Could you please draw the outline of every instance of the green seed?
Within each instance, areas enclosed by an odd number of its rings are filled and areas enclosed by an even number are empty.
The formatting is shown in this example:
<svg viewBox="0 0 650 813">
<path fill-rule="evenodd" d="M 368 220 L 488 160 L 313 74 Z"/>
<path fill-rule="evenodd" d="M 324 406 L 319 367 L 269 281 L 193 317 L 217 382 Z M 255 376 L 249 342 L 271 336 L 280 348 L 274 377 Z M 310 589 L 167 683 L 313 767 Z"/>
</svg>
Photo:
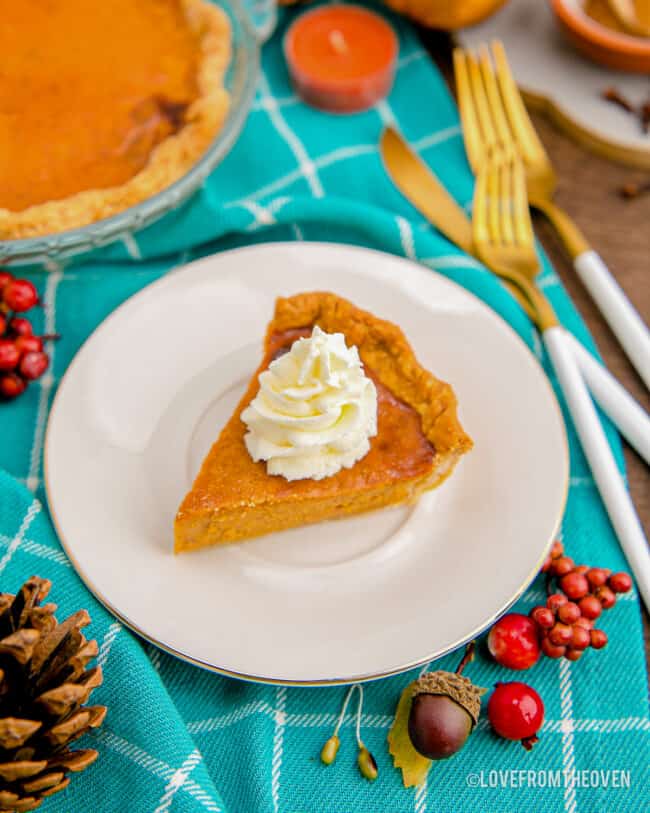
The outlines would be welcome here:
<svg viewBox="0 0 650 813">
<path fill-rule="evenodd" d="M 339 737 L 335 734 L 327 740 L 321 751 L 320 758 L 325 765 L 329 765 L 333 763 L 336 757 L 340 744 Z"/>
<path fill-rule="evenodd" d="M 360 772 L 364 777 L 370 781 L 374 781 L 378 775 L 378 771 L 376 762 L 374 758 L 367 748 L 361 743 L 359 750 L 357 761 Z"/>
</svg>

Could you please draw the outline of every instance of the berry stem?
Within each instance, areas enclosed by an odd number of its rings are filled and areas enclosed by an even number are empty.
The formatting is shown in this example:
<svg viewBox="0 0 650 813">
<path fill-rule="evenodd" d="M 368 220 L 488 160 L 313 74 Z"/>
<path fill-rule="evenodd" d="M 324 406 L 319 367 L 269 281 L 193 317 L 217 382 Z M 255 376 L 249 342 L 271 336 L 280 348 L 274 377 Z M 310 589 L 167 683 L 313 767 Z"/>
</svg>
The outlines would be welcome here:
<svg viewBox="0 0 650 813">
<path fill-rule="evenodd" d="M 474 658 L 475 650 L 475 641 L 473 640 L 466 645 L 465 652 L 456 670 L 456 674 L 461 675 L 466 665 L 471 662 Z"/>
<path fill-rule="evenodd" d="M 334 731 L 334 736 L 337 736 L 342 723 L 344 719 L 348 704 L 354 691 L 358 689 L 361 695 L 362 690 L 360 684 L 353 684 L 349 689 L 345 697 L 337 722 Z"/>
<path fill-rule="evenodd" d="M 364 746 L 363 742 L 360 735 L 360 730 L 362 714 L 363 704 L 363 686 L 357 683 L 359 692 L 359 699 L 356 717 L 355 726 L 355 733 L 357 744 L 359 748 L 363 748 Z"/>
</svg>

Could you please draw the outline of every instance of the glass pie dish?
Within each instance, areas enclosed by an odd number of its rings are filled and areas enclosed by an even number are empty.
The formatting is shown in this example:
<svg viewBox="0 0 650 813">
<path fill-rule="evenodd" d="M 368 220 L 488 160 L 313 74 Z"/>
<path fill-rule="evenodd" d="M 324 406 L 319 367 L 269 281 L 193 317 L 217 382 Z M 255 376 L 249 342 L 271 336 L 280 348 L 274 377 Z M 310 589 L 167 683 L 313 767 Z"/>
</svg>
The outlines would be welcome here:
<svg viewBox="0 0 650 813">
<path fill-rule="evenodd" d="M 66 258 L 98 248 L 139 230 L 149 225 L 188 199 L 223 159 L 232 147 L 244 124 L 254 96 L 259 67 L 259 39 L 240 0 L 230 0 L 219 3 L 229 17 L 232 29 L 232 58 L 225 77 L 225 86 L 230 95 L 230 107 L 225 122 L 202 157 L 177 181 L 153 196 L 115 215 L 72 230 L 31 238 L 0 241 L 0 264 L 9 265 L 38 263 L 55 264 Z"/>
</svg>

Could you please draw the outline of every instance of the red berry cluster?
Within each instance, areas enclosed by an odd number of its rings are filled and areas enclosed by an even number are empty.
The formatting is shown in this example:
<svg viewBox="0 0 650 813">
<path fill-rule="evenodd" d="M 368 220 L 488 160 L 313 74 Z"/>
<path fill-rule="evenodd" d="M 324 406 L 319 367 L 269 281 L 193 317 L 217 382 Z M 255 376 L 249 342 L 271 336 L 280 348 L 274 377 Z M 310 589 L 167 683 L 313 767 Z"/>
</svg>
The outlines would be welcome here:
<svg viewBox="0 0 650 813">
<path fill-rule="evenodd" d="M 30 381 L 37 379 L 44 374 L 49 365 L 49 358 L 43 347 L 44 339 L 53 337 L 40 337 L 33 334 L 32 326 L 27 318 L 14 315 L 28 311 L 39 303 L 38 293 L 32 283 L 24 279 L 18 279 L 6 271 L 0 271 L 0 399 L 10 400 L 22 394 Z"/>
<path fill-rule="evenodd" d="M 633 585 L 629 575 L 621 572 L 613 574 L 607 569 L 574 564 L 573 560 L 565 555 L 562 543 L 554 542 L 551 552 L 542 569 L 550 580 L 554 577 L 561 591 L 550 594 L 545 605 L 533 608 L 529 615 L 541 630 L 541 651 L 550 658 L 566 657 L 569 661 L 577 661 L 589 646 L 595 649 L 601 649 L 608 643 L 607 635 L 601 630 L 594 628 L 594 622 L 601 614 L 603 610 L 611 608 L 616 603 L 616 594 L 628 592 Z"/>
</svg>

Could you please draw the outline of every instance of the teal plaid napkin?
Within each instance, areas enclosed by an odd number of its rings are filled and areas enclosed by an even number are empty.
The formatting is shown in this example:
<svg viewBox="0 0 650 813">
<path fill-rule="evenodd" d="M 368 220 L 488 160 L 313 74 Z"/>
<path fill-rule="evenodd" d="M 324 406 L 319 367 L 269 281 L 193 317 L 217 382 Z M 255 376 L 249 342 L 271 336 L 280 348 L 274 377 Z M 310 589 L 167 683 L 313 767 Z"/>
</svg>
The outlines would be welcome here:
<svg viewBox="0 0 650 813">
<path fill-rule="evenodd" d="M 390 17 L 401 38 L 399 69 L 392 95 L 369 112 L 347 117 L 328 116 L 303 106 L 291 92 L 281 52 L 281 37 L 293 13 L 287 13 L 264 54 L 264 74 L 244 133 L 229 156 L 191 202 L 156 225 L 71 267 L 29 274 L 43 294 L 45 308 L 36 317 L 41 332 L 60 332 L 50 373 L 15 403 L 0 406 L 0 575 L 2 590 L 13 591 L 32 573 L 52 579 L 61 617 L 82 606 L 90 610 L 106 680 L 93 697 L 111 708 L 103 728 L 84 741 L 100 750 L 100 761 L 45 805 L 53 813 L 200 813 L 207 811 L 237 813 L 462 813 L 466 811 L 639 811 L 648 809 L 649 721 L 639 604 L 636 594 L 626 595 L 602 620 L 611 644 L 601 652 L 589 651 L 578 664 L 545 660 L 523 676 L 499 668 L 482 653 L 470 668 L 472 678 L 483 686 L 521 677 L 536 687 L 546 703 L 546 722 L 533 752 L 492 736 L 484 719 L 461 754 L 432 768 L 426 788 L 405 791 L 386 750 L 386 736 L 400 691 L 415 673 L 367 685 L 361 732 L 379 765 L 379 779 L 371 785 L 357 773 L 351 715 L 346 716 L 338 761 L 326 770 L 317 755 L 331 732 L 345 689 L 304 689 L 256 686 L 221 678 L 179 662 L 134 637 L 86 592 L 61 550 L 44 505 L 41 464 L 44 429 L 55 387 L 83 340 L 122 301 L 175 266 L 203 255 L 248 243 L 276 240 L 328 240 L 364 245 L 416 259 L 473 291 L 503 316 L 547 366 L 536 335 L 522 311 L 490 274 L 432 230 L 396 191 L 383 171 L 376 145 L 384 123 L 395 122 L 465 207 L 471 199 L 472 179 L 464 156 L 457 112 L 443 82 L 406 22 Z M 626 566 L 570 424 L 571 489 L 562 533 L 572 557 L 618 570 Z M 565 324 L 589 348 L 594 343 L 546 260 L 540 280 Z M 524 612 L 543 598 L 539 579 L 517 605 Z M 574 784 L 554 786 L 559 775 L 538 772 L 580 771 Z M 454 668 L 457 655 L 437 661 L 436 668 Z M 621 468 L 621 451 L 617 436 L 607 430 Z"/>
</svg>

